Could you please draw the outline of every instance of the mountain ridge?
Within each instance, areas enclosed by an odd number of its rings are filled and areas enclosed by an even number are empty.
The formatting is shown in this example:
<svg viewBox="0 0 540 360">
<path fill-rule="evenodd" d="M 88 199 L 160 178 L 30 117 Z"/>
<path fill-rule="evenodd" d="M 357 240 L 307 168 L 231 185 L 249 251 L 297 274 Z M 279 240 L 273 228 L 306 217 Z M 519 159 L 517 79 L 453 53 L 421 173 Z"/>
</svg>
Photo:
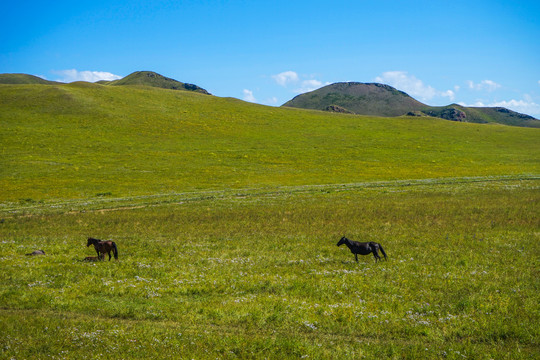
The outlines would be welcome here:
<svg viewBox="0 0 540 360">
<path fill-rule="evenodd" d="M 410 116 L 429 116 L 454 121 L 477 123 L 497 123 L 514 126 L 540 128 L 540 120 L 529 115 L 520 113 L 501 107 L 468 107 L 457 104 L 452 104 L 444 106 L 430 106 L 415 99 L 406 93 L 386 84 L 376 83 L 346 82 L 339 82 L 296 96 L 281 106 L 341 113 L 387 117 Z M 136 71 L 121 79 L 109 81 L 104 80 L 94 83 L 104 86 L 146 86 L 165 89 L 195 92 L 207 95 L 211 95 L 208 91 L 194 84 L 180 82 L 151 71 Z M 36 76 L 25 74 L 9 74 L 0 74 L 0 84 L 14 85 L 19 84 L 60 85 L 66 83 L 46 80 Z"/>
<path fill-rule="evenodd" d="M 63 84 L 62 82 L 50 81 L 37 76 L 27 74 L 19 73 L 6 73 L 4 74 L 0 74 L 0 84 L 8 84 L 12 85 L 19 84 L 17 85 L 28 84 L 41 84 L 48 85 Z"/>
<path fill-rule="evenodd" d="M 184 83 L 151 71 L 136 71 L 120 79 L 111 81 L 103 80 L 95 82 L 95 84 L 110 86 L 147 86 L 173 90 L 180 90 L 191 91 L 208 95 L 212 95 L 208 91 L 194 84 Z M 6 84 L 10 85 L 21 84 L 61 85 L 67 83 L 46 80 L 36 76 L 27 74 L 0 74 L 0 84 Z"/>
<path fill-rule="evenodd" d="M 406 93 L 386 84 L 376 83 L 346 82 L 339 82 L 322 87 L 316 90 L 298 95 L 281 106 L 326 111 L 332 111 L 337 108 L 339 112 L 348 112 L 360 115 L 366 115 L 387 117 L 404 116 L 430 116 L 455 121 L 478 123 L 497 123 L 514 126 L 531 127 L 540 127 L 540 120 L 528 115 L 519 113 L 502 107 L 468 107 L 457 104 L 452 104 L 444 106 L 430 106 L 415 99 Z"/>
<path fill-rule="evenodd" d="M 208 91 L 194 84 L 184 83 L 171 78 L 166 77 L 153 71 L 136 71 L 121 79 L 110 81 L 98 81 L 99 84 L 112 86 L 133 85 L 139 85 L 156 87 L 174 90 L 183 90 L 192 91 L 208 95 L 212 95 Z"/>
</svg>

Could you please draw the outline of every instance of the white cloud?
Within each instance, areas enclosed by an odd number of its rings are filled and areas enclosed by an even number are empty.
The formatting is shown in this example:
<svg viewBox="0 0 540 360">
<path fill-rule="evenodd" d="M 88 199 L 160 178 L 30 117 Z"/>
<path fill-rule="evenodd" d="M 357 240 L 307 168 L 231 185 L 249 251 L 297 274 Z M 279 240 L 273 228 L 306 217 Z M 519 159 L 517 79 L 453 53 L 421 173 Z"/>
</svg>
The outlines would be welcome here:
<svg viewBox="0 0 540 360">
<path fill-rule="evenodd" d="M 502 87 L 501 85 L 491 80 L 483 80 L 479 83 L 474 83 L 473 81 L 469 80 L 467 82 L 469 89 L 470 89 L 478 91 L 486 91 L 491 92 L 497 90 L 497 89 Z"/>
<path fill-rule="evenodd" d="M 448 97 L 450 101 L 453 101 L 455 99 L 455 95 L 454 91 L 450 90 L 446 90 L 448 91 L 441 92 L 440 95 L 440 96 L 444 97 Z"/>
<path fill-rule="evenodd" d="M 256 99 L 253 94 L 253 91 L 246 89 L 244 89 L 243 91 L 244 97 L 242 98 L 246 101 L 251 102 L 256 102 Z"/>
<path fill-rule="evenodd" d="M 61 76 L 61 78 L 57 81 L 66 82 L 83 81 L 90 82 L 94 82 L 102 80 L 108 80 L 108 81 L 120 79 L 123 77 L 108 72 L 98 71 L 79 71 L 75 69 L 70 69 L 66 70 L 53 71 L 54 74 Z"/>
<path fill-rule="evenodd" d="M 324 84 L 320 81 L 315 79 L 310 79 L 312 80 L 306 80 L 302 81 L 301 85 L 302 86 L 294 91 L 297 93 L 303 93 L 312 91 L 318 89 Z M 325 84 L 328 85 L 328 83 Z"/>
<path fill-rule="evenodd" d="M 506 100 L 487 103 L 482 101 L 477 101 L 471 104 L 461 102 L 458 104 L 464 106 L 477 107 L 503 107 L 521 113 L 533 116 L 539 119 L 540 115 L 540 105 L 531 100 L 529 96 L 525 96 L 526 100 L 516 100 L 514 99 L 507 101 Z"/>
<path fill-rule="evenodd" d="M 327 82 L 323 83 L 322 81 L 315 79 L 313 75 L 300 75 L 294 71 L 287 71 L 271 76 L 277 83 L 283 87 L 290 89 L 294 93 L 303 93 L 315 90 L 321 87 L 321 86 L 331 84 Z M 294 88 L 291 86 L 294 85 Z"/>
<path fill-rule="evenodd" d="M 433 86 L 426 85 L 420 80 L 404 71 L 389 71 L 382 74 L 382 75 L 375 78 L 375 81 L 390 85 L 400 90 L 405 92 L 414 97 L 418 98 L 423 101 L 429 100 L 435 97 L 447 97 L 453 100 L 455 93 L 451 90 L 443 91 L 439 91 L 432 87 Z"/>
<path fill-rule="evenodd" d="M 513 99 L 508 101 L 501 101 L 490 104 L 490 106 L 499 107 L 504 107 L 518 112 L 537 117 L 540 115 L 540 105 L 535 103 L 531 101 L 521 100 L 517 100 Z"/>
<path fill-rule="evenodd" d="M 287 84 L 292 83 L 296 83 L 299 79 L 299 77 L 297 73 L 293 71 L 286 71 L 279 74 L 271 76 L 278 84 L 285 87 Z"/>
<path fill-rule="evenodd" d="M 481 101 L 477 101 L 473 103 L 467 103 L 460 101 L 461 102 L 457 102 L 457 104 L 462 106 L 469 107 L 487 107 L 488 105 Z"/>
<path fill-rule="evenodd" d="M 307 87 L 316 88 L 321 86 L 322 84 L 322 82 L 318 80 L 314 79 L 310 80 L 306 80 L 302 82 L 302 85 Z"/>
</svg>

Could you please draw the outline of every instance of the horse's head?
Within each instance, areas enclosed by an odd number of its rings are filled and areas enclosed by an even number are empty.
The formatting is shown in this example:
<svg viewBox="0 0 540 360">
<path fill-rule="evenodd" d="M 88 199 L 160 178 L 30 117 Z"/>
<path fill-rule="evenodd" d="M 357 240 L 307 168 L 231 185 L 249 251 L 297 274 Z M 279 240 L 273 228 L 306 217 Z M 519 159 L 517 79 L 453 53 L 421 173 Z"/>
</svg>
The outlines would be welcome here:
<svg viewBox="0 0 540 360">
<path fill-rule="evenodd" d="M 87 247 L 88 247 L 94 243 L 93 238 L 89 237 L 87 243 Z"/>
<path fill-rule="evenodd" d="M 337 244 L 337 246 L 339 246 L 346 243 L 346 240 L 349 240 L 345 237 L 342 237 Z"/>
</svg>

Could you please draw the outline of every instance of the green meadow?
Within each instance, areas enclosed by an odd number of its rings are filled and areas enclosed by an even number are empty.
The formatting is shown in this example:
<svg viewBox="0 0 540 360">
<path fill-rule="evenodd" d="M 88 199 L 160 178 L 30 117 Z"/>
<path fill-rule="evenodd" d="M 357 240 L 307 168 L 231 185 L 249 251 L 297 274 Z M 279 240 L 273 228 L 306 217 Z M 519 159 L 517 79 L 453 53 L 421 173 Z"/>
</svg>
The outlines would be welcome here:
<svg viewBox="0 0 540 360">
<path fill-rule="evenodd" d="M 139 87 L 116 87 L 85 83 L 75 83 L 67 85 L 0 85 L 0 110 L 2 154 L 0 176 L 1 202 L 34 202 L 69 199 L 88 199 L 106 195 L 116 197 L 164 194 L 191 191 L 273 187 L 299 185 L 344 184 L 371 181 L 450 177 L 540 174 L 540 130 L 494 125 L 461 124 L 434 118 L 377 118 L 284 108 L 274 108 L 189 92 Z"/>
<path fill-rule="evenodd" d="M 528 359 L 540 357 L 540 267 L 540 129 L 457 123 L 429 118 L 379 118 L 260 106 L 237 100 L 171 90 L 76 83 L 67 85 L 0 85 L 0 188 L 0 358 L 11 359 L 209 359 L 262 358 L 347 359 Z M 335 246 L 340 237 L 382 243 L 389 260 L 376 263 L 372 256 L 361 256 L 358 264 L 347 248 Z M 115 240 L 119 249 L 119 260 L 91 263 L 80 261 L 96 252 L 85 245 L 87 236 Z M 41 248 L 46 256 L 24 256 Z"/>
</svg>

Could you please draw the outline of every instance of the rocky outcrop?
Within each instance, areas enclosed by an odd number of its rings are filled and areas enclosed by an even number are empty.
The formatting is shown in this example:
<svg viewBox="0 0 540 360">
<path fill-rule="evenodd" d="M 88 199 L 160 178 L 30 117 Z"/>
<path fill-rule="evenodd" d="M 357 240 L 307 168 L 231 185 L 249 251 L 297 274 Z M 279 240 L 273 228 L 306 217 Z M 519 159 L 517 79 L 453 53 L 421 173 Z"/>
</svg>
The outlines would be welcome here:
<svg viewBox="0 0 540 360">
<path fill-rule="evenodd" d="M 441 112 L 440 117 L 444 119 L 455 121 L 465 121 L 466 117 L 466 116 L 465 112 L 455 108 L 447 108 Z"/>
<path fill-rule="evenodd" d="M 41 255 L 45 255 L 45 252 L 42 250 L 36 250 L 31 253 L 27 253 L 26 256 L 32 256 Z"/>
<path fill-rule="evenodd" d="M 466 121 L 467 116 L 465 112 L 459 109 L 452 107 L 446 108 L 438 109 L 440 108 L 434 108 L 427 110 L 423 110 L 422 112 L 427 115 L 453 121 Z"/>
<path fill-rule="evenodd" d="M 324 111 L 333 112 L 350 114 L 354 114 L 353 112 L 346 109 L 338 105 L 328 105 L 324 110 Z"/>
</svg>

